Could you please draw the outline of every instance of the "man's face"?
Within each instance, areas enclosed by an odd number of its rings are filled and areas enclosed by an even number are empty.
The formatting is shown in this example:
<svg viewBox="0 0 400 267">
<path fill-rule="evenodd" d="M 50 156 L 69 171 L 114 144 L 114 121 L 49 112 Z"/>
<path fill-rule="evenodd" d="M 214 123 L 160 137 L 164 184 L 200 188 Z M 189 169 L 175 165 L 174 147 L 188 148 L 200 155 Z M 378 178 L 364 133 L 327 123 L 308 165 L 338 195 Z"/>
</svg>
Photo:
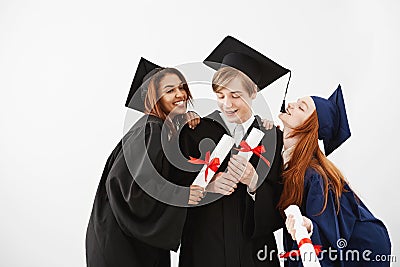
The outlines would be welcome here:
<svg viewBox="0 0 400 267">
<path fill-rule="evenodd" d="M 234 123 L 240 124 L 246 121 L 251 117 L 252 113 L 251 107 L 252 105 L 252 101 L 256 96 L 256 92 L 250 95 L 247 89 L 243 85 L 239 77 L 237 77 L 231 81 L 223 88 L 216 92 L 218 104 L 218 106 L 221 111 L 225 115 L 229 122 Z"/>
</svg>

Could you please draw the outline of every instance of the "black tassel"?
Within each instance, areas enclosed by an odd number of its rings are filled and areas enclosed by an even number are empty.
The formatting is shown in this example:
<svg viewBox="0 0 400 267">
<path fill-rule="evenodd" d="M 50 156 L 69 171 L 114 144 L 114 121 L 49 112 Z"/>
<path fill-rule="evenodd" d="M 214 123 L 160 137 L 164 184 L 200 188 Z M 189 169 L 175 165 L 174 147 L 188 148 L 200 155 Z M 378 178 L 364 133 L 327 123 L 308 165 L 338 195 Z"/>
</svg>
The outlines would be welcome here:
<svg viewBox="0 0 400 267">
<path fill-rule="evenodd" d="M 280 111 L 282 113 L 286 113 L 286 109 L 285 106 L 286 108 L 285 101 L 286 100 L 283 100 L 282 105 Z"/>
<path fill-rule="evenodd" d="M 286 108 L 285 108 L 286 106 L 285 101 L 286 97 L 289 84 L 291 77 L 291 71 L 289 71 L 289 77 L 286 88 L 285 92 L 284 97 L 280 111 L 282 113 L 286 113 Z"/>
</svg>

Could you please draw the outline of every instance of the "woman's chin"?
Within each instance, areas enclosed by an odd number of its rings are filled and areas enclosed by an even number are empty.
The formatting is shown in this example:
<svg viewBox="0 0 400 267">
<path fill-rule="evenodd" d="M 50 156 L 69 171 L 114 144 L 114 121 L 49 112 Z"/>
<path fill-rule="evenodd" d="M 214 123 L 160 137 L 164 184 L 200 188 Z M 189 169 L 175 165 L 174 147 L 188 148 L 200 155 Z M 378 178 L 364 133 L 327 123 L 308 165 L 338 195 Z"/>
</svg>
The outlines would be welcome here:
<svg viewBox="0 0 400 267">
<path fill-rule="evenodd" d="M 174 110 L 170 112 L 170 116 L 173 116 L 185 114 L 187 111 L 186 107 L 177 107 L 179 108 L 175 108 Z"/>
<path fill-rule="evenodd" d="M 282 122 L 284 125 L 286 122 L 285 117 L 285 113 L 280 113 L 278 116 L 278 117 Z"/>
<path fill-rule="evenodd" d="M 177 108 L 177 113 L 180 114 L 185 114 L 187 112 L 187 108 L 185 107 L 181 107 Z"/>
</svg>

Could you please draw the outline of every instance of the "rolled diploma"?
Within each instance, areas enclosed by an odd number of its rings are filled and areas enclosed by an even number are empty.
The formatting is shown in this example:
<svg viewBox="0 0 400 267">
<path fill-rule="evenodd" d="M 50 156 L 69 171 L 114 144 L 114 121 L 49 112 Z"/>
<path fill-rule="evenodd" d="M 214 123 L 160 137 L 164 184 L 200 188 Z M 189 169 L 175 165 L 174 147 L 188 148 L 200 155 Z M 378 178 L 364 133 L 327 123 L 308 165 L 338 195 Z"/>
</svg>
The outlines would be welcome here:
<svg viewBox="0 0 400 267">
<path fill-rule="evenodd" d="M 260 130 L 256 128 L 252 128 L 252 129 L 245 141 L 252 148 L 256 147 L 261 141 L 264 136 L 264 133 Z M 239 151 L 238 155 L 244 157 L 248 162 L 251 157 L 253 153 Z"/>
<path fill-rule="evenodd" d="M 295 221 L 294 225 L 294 229 L 296 230 L 295 234 L 295 238 L 298 244 L 301 240 L 305 238 L 309 239 L 308 230 L 302 225 L 303 221 L 303 218 L 299 208 L 297 205 L 291 205 L 284 211 L 286 216 L 293 215 Z M 317 257 L 313 244 L 305 243 L 299 248 L 302 261 L 304 267 L 319 267 L 321 266 Z"/>
<path fill-rule="evenodd" d="M 231 150 L 234 144 L 234 139 L 228 135 L 224 134 L 213 151 L 210 156 L 210 161 L 215 158 L 219 158 L 220 160 L 221 165 L 223 163 L 222 162 Z M 207 167 L 205 164 L 192 184 L 193 185 L 198 185 L 204 188 L 206 187 L 212 178 L 215 173 L 210 168 L 208 171 L 207 183 L 205 180 L 205 171 Z"/>
</svg>

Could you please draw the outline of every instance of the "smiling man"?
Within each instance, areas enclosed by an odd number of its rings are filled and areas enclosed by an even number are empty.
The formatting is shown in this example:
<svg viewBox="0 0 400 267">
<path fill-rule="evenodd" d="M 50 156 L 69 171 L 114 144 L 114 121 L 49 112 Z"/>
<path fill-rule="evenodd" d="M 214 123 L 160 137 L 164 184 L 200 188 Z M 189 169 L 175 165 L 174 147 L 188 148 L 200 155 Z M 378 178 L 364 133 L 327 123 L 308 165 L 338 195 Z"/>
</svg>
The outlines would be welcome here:
<svg viewBox="0 0 400 267">
<path fill-rule="evenodd" d="M 276 128 L 269 130 L 263 129 L 260 117 L 253 114 L 252 109 L 253 100 L 257 97 L 256 93 L 289 71 L 241 42 L 228 35 L 203 63 L 217 70 L 213 77 L 212 86 L 219 108 L 203 119 L 194 131 L 184 126 L 180 135 L 180 148 L 185 157 L 198 157 L 204 155 L 202 140 L 209 138 L 217 143 L 224 133 L 234 137 L 237 149 L 241 140 L 245 140 L 253 127 L 261 130 L 265 134 L 260 144 L 266 148 L 266 152 L 262 155 L 272 163 L 270 167 L 255 154 L 248 160 L 237 155 L 237 150 L 232 149 L 231 155 L 221 161 L 221 165 L 206 189 L 207 193 L 198 206 L 189 209 L 181 243 L 179 266 L 211 266 L 215 267 L 232 266 L 279 266 L 276 243 L 273 232 L 283 226 L 283 221 L 275 206 L 280 195 L 280 176 L 282 141 L 282 132 Z M 258 255 L 260 250 L 264 251 L 266 245 L 271 256 Z M 195 175 L 181 174 L 192 178 L 189 182 L 193 181 Z"/>
</svg>

